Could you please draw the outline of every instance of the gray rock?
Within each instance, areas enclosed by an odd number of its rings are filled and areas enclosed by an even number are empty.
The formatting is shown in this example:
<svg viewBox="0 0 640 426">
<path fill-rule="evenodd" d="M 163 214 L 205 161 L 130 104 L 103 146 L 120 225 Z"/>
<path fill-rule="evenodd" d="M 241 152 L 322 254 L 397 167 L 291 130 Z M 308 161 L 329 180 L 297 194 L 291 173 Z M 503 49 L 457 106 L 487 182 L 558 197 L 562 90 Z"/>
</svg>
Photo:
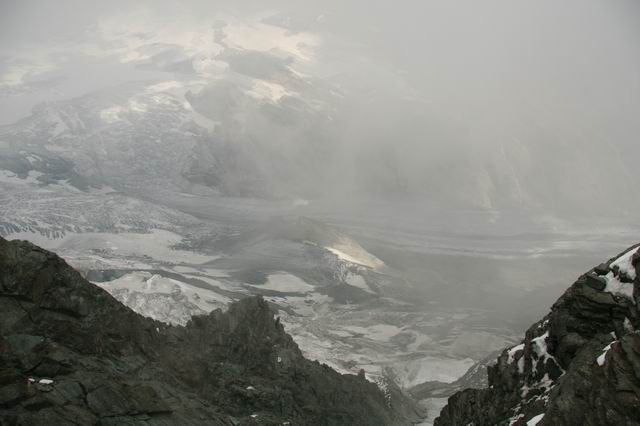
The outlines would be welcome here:
<svg viewBox="0 0 640 426">
<path fill-rule="evenodd" d="M 553 306 L 550 313 L 526 332 L 522 355 L 514 354 L 505 349 L 498 358 L 496 365 L 488 368 L 489 382 L 485 389 L 467 389 L 452 395 L 434 424 L 438 426 L 459 425 L 508 425 L 523 426 L 534 417 L 544 414 L 538 425 L 640 425 L 640 333 L 640 314 L 636 303 L 629 299 L 603 292 L 604 286 L 599 286 L 600 277 L 593 273 L 588 273 L 578 279 Z M 638 301 L 640 285 L 640 263 L 634 254 L 636 277 L 634 283 L 634 299 Z M 596 274 L 606 271 L 617 257 L 596 268 Z M 628 250 L 638 250 L 637 245 Z"/>
<path fill-rule="evenodd" d="M 604 279 L 600 276 L 595 274 L 589 273 L 585 275 L 585 284 L 596 290 L 601 291 L 606 287 L 606 283 Z"/>
<path fill-rule="evenodd" d="M 406 425 L 420 418 L 415 405 L 397 389 L 390 399 L 373 383 L 354 375 L 341 375 L 325 365 L 306 360 L 293 340 L 274 317 L 274 313 L 262 298 L 247 298 L 231 305 L 226 313 L 215 311 L 205 316 L 196 316 L 185 326 L 169 327 L 139 315 L 124 306 L 103 290 L 87 281 L 57 256 L 26 242 L 8 242 L 0 238 L 0 365 L 7 367 L 0 371 L 0 424 L 56 424 L 207 425 L 282 424 L 286 422 L 297 425 Z M 55 379 L 50 385 L 34 382 L 43 377 Z M 253 386 L 257 391 L 247 392 L 247 386 Z"/>
</svg>

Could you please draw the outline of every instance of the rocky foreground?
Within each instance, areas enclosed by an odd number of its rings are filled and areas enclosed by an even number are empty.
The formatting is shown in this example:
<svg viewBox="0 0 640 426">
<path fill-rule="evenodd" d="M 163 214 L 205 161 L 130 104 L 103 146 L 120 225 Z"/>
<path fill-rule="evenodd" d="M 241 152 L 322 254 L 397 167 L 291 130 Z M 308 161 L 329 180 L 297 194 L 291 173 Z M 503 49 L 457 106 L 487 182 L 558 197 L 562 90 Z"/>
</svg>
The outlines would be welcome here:
<svg viewBox="0 0 640 426">
<path fill-rule="evenodd" d="M 106 292 L 88 282 L 56 255 L 24 241 L 6 241 L 0 237 L 0 425 L 115 425 L 130 424 L 169 425 L 406 425 L 418 419 L 417 408 L 396 389 L 389 388 L 385 393 L 362 376 L 342 375 L 324 365 L 306 360 L 262 298 L 248 298 L 231 305 L 228 312 L 215 311 L 208 315 L 195 317 L 184 327 L 167 325 L 138 315 L 117 301 Z"/>
<path fill-rule="evenodd" d="M 435 426 L 462 425 L 540 426 L 549 425 L 640 425 L 640 317 L 640 250 L 635 246 L 580 277 L 551 308 L 551 312 L 528 330 L 522 343 L 502 352 L 495 365 L 488 368 L 489 386 L 485 390 L 469 389 L 454 394 L 435 422 Z"/>
</svg>

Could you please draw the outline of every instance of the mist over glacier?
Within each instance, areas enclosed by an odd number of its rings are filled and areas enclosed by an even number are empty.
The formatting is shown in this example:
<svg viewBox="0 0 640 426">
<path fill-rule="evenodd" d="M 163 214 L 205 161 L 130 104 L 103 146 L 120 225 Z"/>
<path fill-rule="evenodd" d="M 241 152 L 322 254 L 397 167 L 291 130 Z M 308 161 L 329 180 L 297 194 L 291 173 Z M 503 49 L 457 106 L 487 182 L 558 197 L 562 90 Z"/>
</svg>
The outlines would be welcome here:
<svg viewBox="0 0 640 426">
<path fill-rule="evenodd" d="M 307 358 L 325 363 L 341 373 L 363 374 L 387 393 L 389 379 L 431 408 L 431 421 L 451 393 L 467 386 L 486 386 L 486 366 L 502 348 L 517 344 L 526 327 L 543 315 L 576 276 L 638 240 L 640 123 L 640 5 L 634 0 L 506 0 L 348 1 L 215 1 L 195 0 L 87 1 L 7 0 L 0 2 L 0 237 L 28 240 L 57 253 L 86 278 L 138 313 L 168 324 L 185 325 L 190 319 L 256 294 L 266 300 Z"/>
<path fill-rule="evenodd" d="M 101 5 L 91 2 L 6 2 L 3 6 L 0 114 L 4 123 L 28 116 L 32 107 L 43 101 L 63 102 L 103 91 L 114 98 L 123 89 L 121 99 L 105 99 L 97 112 L 102 125 L 118 126 L 126 114 L 141 113 L 159 100 L 142 96 L 150 90 L 179 99 L 187 115 L 205 129 L 194 144 L 191 164 L 176 163 L 177 172 L 190 181 L 233 195 L 263 197 L 328 198 L 349 204 L 349 200 L 405 196 L 430 208 L 519 209 L 544 214 L 613 216 L 633 214 L 635 197 L 630 197 L 638 177 L 632 161 L 638 155 L 639 57 L 632 40 L 637 39 L 638 6 L 631 2 L 511 2 L 496 0 L 484 2 L 408 2 L 394 7 L 383 2 L 316 3 L 276 2 L 268 6 L 251 2 L 147 2 Z"/>
</svg>

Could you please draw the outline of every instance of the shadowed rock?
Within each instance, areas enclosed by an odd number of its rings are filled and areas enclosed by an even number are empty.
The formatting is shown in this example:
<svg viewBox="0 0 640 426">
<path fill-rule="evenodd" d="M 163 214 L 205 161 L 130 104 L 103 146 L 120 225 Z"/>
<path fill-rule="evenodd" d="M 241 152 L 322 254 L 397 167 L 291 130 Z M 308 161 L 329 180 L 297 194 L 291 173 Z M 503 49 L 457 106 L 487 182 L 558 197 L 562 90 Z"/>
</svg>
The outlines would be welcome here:
<svg viewBox="0 0 640 426">
<path fill-rule="evenodd" d="M 208 315 L 195 317 L 184 327 L 173 327 L 138 315 L 115 300 L 106 292 L 88 282 L 56 255 L 24 241 L 7 241 L 0 238 L 0 411 L 0 424 L 66 424 L 126 424 L 227 425 L 250 424 L 367 425 L 403 425 L 417 419 L 414 406 L 398 399 L 389 399 L 374 384 L 354 375 L 341 375 L 324 365 L 306 360 L 293 340 L 276 320 L 267 303 L 261 298 L 247 298 L 231 305 L 226 313 L 215 311 Z"/>
<path fill-rule="evenodd" d="M 551 312 L 527 331 L 522 344 L 503 351 L 494 366 L 488 368 L 489 386 L 485 390 L 467 389 L 452 396 L 436 421 L 435 426 L 462 425 L 504 425 L 521 426 L 530 423 L 540 425 L 640 425 L 640 315 L 638 311 L 640 300 L 640 258 L 637 245 L 622 254 L 595 268 L 579 278 L 551 308 Z M 621 287 L 607 287 L 610 282 Z M 622 266 L 616 260 L 626 259 Z"/>
</svg>

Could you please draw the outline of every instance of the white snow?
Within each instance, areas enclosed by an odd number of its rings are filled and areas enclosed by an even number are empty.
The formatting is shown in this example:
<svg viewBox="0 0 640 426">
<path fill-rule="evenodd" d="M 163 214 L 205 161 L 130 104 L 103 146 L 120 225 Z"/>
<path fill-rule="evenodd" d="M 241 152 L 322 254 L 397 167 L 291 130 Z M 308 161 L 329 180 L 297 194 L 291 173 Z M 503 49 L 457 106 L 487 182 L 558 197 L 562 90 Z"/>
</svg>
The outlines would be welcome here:
<svg viewBox="0 0 640 426">
<path fill-rule="evenodd" d="M 375 294 L 370 288 L 367 284 L 365 280 L 361 275 L 350 272 L 348 272 L 345 280 L 346 283 L 352 286 L 363 290 L 369 293 Z"/>
<path fill-rule="evenodd" d="M 207 308 L 206 301 L 210 301 L 210 303 L 223 304 L 231 303 L 231 299 L 225 296 L 218 294 L 211 290 L 202 289 L 174 279 L 163 277 L 160 275 L 144 271 L 136 271 L 111 281 L 98 283 L 99 286 L 110 289 L 124 289 L 149 294 L 171 294 L 177 291 L 184 293 L 190 299 L 196 299 L 195 303 Z"/>
<path fill-rule="evenodd" d="M 535 416 L 527 422 L 527 426 L 536 426 L 543 418 L 545 414 L 544 413 L 536 416 Z"/>
<path fill-rule="evenodd" d="M 533 396 L 537 400 L 541 400 L 548 401 L 548 394 L 555 385 L 555 383 L 550 377 L 547 372 L 539 381 L 534 383 L 530 387 L 528 384 L 524 384 L 521 389 L 521 397 L 525 399 L 531 390 L 543 390 L 543 395 Z"/>
<path fill-rule="evenodd" d="M 385 324 L 377 324 L 372 326 L 366 327 L 352 326 L 348 326 L 344 327 L 344 330 L 351 332 L 355 334 L 361 334 L 365 337 L 372 340 L 376 341 L 385 342 L 389 341 L 392 337 L 398 334 L 402 331 L 399 327 L 393 325 Z"/>
<path fill-rule="evenodd" d="M 143 254 L 153 259 L 170 263 L 178 263 L 183 262 L 191 264 L 197 264 L 215 260 L 216 256 L 207 256 L 195 252 L 183 250 L 176 250 L 171 247 L 182 240 L 181 236 L 172 232 L 160 229 L 154 229 L 148 233 L 96 233 L 92 232 L 79 234 L 67 233 L 65 237 L 54 241 L 50 240 L 44 244 L 45 248 L 57 250 L 62 249 L 72 249 L 79 252 L 88 252 L 95 249 L 104 249 L 104 247 L 118 247 L 118 254 L 122 256 L 137 257 Z"/>
<path fill-rule="evenodd" d="M 434 421 L 439 415 L 441 411 L 447 404 L 447 398 L 428 398 L 420 401 L 423 406 L 427 409 L 427 417 L 420 423 L 416 426 L 432 426 Z"/>
<path fill-rule="evenodd" d="M 373 269 L 377 269 L 383 267 L 384 263 L 379 259 L 373 255 L 367 252 L 361 247 L 356 247 L 350 244 L 349 245 L 341 244 L 337 244 L 333 246 L 326 246 L 325 248 L 343 260 L 353 263 L 369 267 Z"/>
<path fill-rule="evenodd" d="M 157 93 L 169 91 L 174 89 L 178 89 L 182 88 L 185 84 L 175 80 L 168 80 L 150 85 L 146 87 L 146 91 L 150 93 Z"/>
<path fill-rule="evenodd" d="M 266 300 L 291 309 L 298 315 L 302 317 L 313 317 L 317 315 L 317 310 L 324 310 L 328 304 L 334 303 L 332 297 L 315 292 L 313 292 L 298 296 L 273 296 L 265 297 Z"/>
<path fill-rule="evenodd" d="M 607 292 L 628 298 L 635 303 L 633 296 L 633 283 L 623 283 L 612 271 L 605 275 L 606 285 L 604 291 Z M 616 266 L 620 273 L 622 273 L 634 281 L 636 277 L 636 272 L 631 262 L 634 254 L 638 252 L 638 249 L 631 249 L 611 263 L 610 268 L 614 269 Z"/>
<path fill-rule="evenodd" d="M 49 114 L 48 115 L 48 121 L 53 124 L 53 128 L 50 134 L 52 138 L 58 137 L 69 129 L 66 123 L 64 122 L 59 114 L 55 114 L 50 110 L 48 110 Z"/>
<path fill-rule="evenodd" d="M 34 170 L 29 170 L 27 177 L 23 179 L 18 177 L 16 174 L 8 170 L 0 170 L 0 183 L 15 184 L 19 185 L 32 184 L 37 184 L 40 182 L 36 179 L 42 175 L 42 173 Z"/>
<path fill-rule="evenodd" d="M 508 350 L 508 360 L 507 362 L 510 364 L 513 363 L 515 355 L 518 351 L 524 350 L 524 342 L 520 344 L 515 346 Z"/>
<path fill-rule="evenodd" d="M 268 100 L 276 104 L 282 97 L 291 95 L 291 93 L 283 86 L 279 84 L 264 80 L 258 79 L 253 80 L 253 87 L 245 93 L 258 100 Z"/>
<path fill-rule="evenodd" d="M 28 155 L 26 158 L 29 163 L 32 164 L 35 162 L 41 161 L 41 159 L 39 156 L 35 155 Z"/>
<path fill-rule="evenodd" d="M 251 386 L 247 386 L 246 389 L 246 390 L 250 390 L 251 391 L 255 390 L 255 387 Z"/>
<path fill-rule="evenodd" d="M 531 340 L 534 350 L 538 356 L 540 361 L 541 358 L 546 362 L 548 359 L 552 359 L 556 362 L 555 357 L 548 353 L 547 345 L 546 344 L 546 340 L 549 336 L 549 332 L 547 331 L 542 335 L 537 337 Z M 555 363 L 559 366 L 557 362 Z"/>
<path fill-rule="evenodd" d="M 520 419 L 524 417 L 524 414 L 518 414 L 510 418 L 509 426 L 512 426 L 516 424 Z"/>
<path fill-rule="evenodd" d="M 636 277 L 636 273 L 635 269 L 632 264 L 632 259 L 633 255 L 639 251 L 639 249 L 632 249 L 627 252 L 611 263 L 610 268 L 618 267 L 620 271 L 626 274 L 630 279 L 634 280 Z"/>
<path fill-rule="evenodd" d="M 299 31 L 294 32 L 275 26 L 259 22 L 248 23 L 243 22 L 233 21 L 224 26 L 225 42 L 231 47 L 266 52 L 274 50 L 285 52 L 289 55 L 294 55 L 298 60 L 308 61 L 313 58 L 313 49 L 322 42 L 319 37 L 312 33 Z"/>
<path fill-rule="evenodd" d="M 161 321 L 173 324 L 185 324 L 192 315 L 207 313 L 215 309 L 225 309 L 232 300 L 225 296 L 217 293 L 213 290 L 204 289 L 170 278 L 144 271 L 135 271 L 108 282 L 94 283 L 106 290 L 123 303 L 142 315 Z"/>
<path fill-rule="evenodd" d="M 351 374 L 354 373 L 338 364 L 337 360 L 341 358 L 338 357 L 340 346 L 336 345 L 336 341 L 322 339 L 322 336 L 315 333 L 309 332 L 307 323 L 301 322 L 293 322 L 299 318 L 281 316 L 282 320 L 286 331 L 291 334 L 305 357 L 310 360 L 326 364 L 341 374 Z M 283 322 L 287 319 L 291 320 L 292 322 Z"/>
<path fill-rule="evenodd" d="M 475 362 L 470 358 L 463 359 L 441 358 L 427 356 L 422 358 L 406 362 L 404 365 L 395 364 L 392 368 L 396 375 L 397 383 L 404 388 L 408 388 L 430 381 L 438 381 L 446 383 L 450 383 L 456 380 L 464 374 Z"/>
<path fill-rule="evenodd" d="M 261 285 L 250 285 L 255 288 L 270 290 L 285 293 L 298 293 L 305 294 L 314 290 L 314 287 L 298 277 L 294 275 L 284 272 L 278 272 L 268 276 L 267 282 Z"/>
<path fill-rule="evenodd" d="M 545 333 L 531 340 L 532 348 L 537 355 L 537 359 L 532 359 L 533 362 L 532 367 L 534 373 L 536 372 L 541 361 L 543 365 L 549 359 L 553 360 L 564 375 L 564 373 L 554 356 L 549 353 L 547 347 L 546 340 L 549 336 L 549 332 L 547 330 Z M 525 384 L 522 388 L 521 393 L 524 398 L 532 389 L 544 389 L 545 394 L 549 392 L 555 385 L 555 382 L 550 378 L 548 374 L 545 374 L 538 382 L 531 385 Z M 523 371 L 524 363 L 524 356 L 518 362 L 519 373 Z"/>
<path fill-rule="evenodd" d="M 636 331 L 635 329 L 628 318 L 626 316 L 625 319 L 623 323 L 623 329 L 629 333 L 632 333 Z"/>
<path fill-rule="evenodd" d="M 309 204 L 309 200 L 301 198 L 296 198 L 292 203 L 293 207 L 301 207 L 308 206 Z"/>
<path fill-rule="evenodd" d="M 148 107 L 141 99 L 131 98 L 127 104 L 119 105 L 113 105 L 100 111 L 100 117 L 105 123 L 110 124 L 123 120 L 123 115 L 130 113 L 144 113 L 148 111 Z"/>
<path fill-rule="evenodd" d="M 112 124 L 120 120 L 120 114 L 124 112 L 124 108 L 117 105 L 116 105 L 106 108 L 100 111 L 100 117 L 105 123 Z"/>
<path fill-rule="evenodd" d="M 601 354 L 597 357 L 596 361 L 599 366 L 604 366 L 606 359 L 607 354 L 609 350 L 610 350 L 613 344 L 617 342 L 617 340 L 614 340 L 614 341 L 610 343 L 605 347 L 603 349 Z"/>
<path fill-rule="evenodd" d="M 532 339 L 531 342 L 536 353 L 540 358 L 544 357 L 545 360 L 550 356 L 547 351 L 546 340 L 549 336 L 549 332 L 547 331 L 542 335 Z"/>
</svg>

